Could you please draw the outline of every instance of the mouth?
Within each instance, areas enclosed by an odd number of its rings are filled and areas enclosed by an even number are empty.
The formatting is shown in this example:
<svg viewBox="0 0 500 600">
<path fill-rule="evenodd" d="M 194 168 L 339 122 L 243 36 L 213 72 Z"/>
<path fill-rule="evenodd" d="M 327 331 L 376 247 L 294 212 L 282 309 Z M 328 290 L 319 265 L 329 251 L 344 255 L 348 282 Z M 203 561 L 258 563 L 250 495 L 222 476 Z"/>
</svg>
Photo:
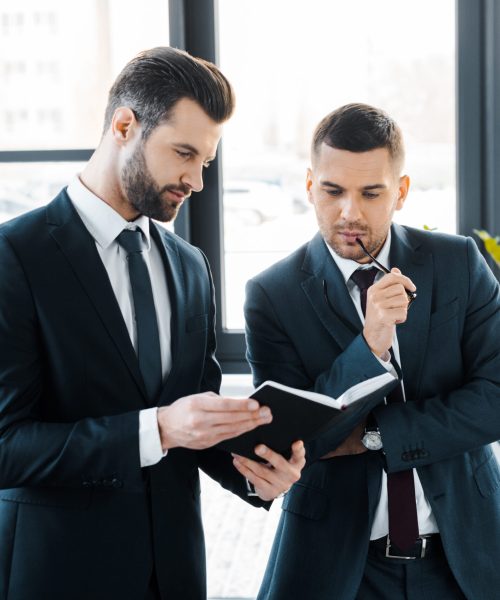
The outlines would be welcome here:
<svg viewBox="0 0 500 600">
<path fill-rule="evenodd" d="M 362 239 L 364 235 L 364 232 L 347 230 L 343 230 L 345 231 L 339 231 L 338 233 L 340 236 L 344 241 L 345 242 L 349 244 L 356 244 L 356 239 L 358 238 Z"/>
<path fill-rule="evenodd" d="M 175 191 L 173 190 L 168 190 L 164 193 L 168 199 L 168 200 L 177 205 L 181 205 L 184 201 L 186 197 L 184 193 Z"/>
</svg>

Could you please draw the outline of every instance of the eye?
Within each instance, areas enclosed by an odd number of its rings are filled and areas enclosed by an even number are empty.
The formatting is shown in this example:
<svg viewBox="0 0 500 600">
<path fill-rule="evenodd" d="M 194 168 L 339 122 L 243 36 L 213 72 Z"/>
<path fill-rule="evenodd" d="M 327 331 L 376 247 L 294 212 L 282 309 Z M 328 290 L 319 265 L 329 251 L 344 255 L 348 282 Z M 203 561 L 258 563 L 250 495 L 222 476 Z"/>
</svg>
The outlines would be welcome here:
<svg viewBox="0 0 500 600">
<path fill-rule="evenodd" d="M 380 196 L 379 195 L 378 193 L 377 193 L 366 191 L 364 192 L 363 193 L 363 197 L 367 199 L 374 199 Z"/>
<path fill-rule="evenodd" d="M 175 150 L 176 153 L 180 158 L 185 159 L 189 159 L 191 156 L 191 152 L 187 151 Z"/>
<path fill-rule="evenodd" d="M 341 195 L 342 194 L 342 190 L 336 189 L 329 189 L 325 191 L 327 192 L 327 194 L 333 197 L 337 197 Z"/>
</svg>

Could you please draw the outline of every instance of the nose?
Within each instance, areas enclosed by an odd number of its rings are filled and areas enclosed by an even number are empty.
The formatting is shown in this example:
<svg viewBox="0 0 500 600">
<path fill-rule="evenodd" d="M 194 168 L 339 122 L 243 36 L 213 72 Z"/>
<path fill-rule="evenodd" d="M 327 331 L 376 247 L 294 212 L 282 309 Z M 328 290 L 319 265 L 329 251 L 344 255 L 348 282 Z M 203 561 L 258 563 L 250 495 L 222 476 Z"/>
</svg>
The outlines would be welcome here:
<svg viewBox="0 0 500 600">
<path fill-rule="evenodd" d="M 355 221 L 361 218 L 362 215 L 360 206 L 356 199 L 350 196 L 346 196 L 343 201 L 341 212 L 342 219 L 349 222 Z"/>
<path fill-rule="evenodd" d="M 203 188 L 203 166 L 193 165 L 185 174 L 181 179 L 182 183 L 190 187 L 191 190 L 195 192 L 200 192 Z"/>
</svg>

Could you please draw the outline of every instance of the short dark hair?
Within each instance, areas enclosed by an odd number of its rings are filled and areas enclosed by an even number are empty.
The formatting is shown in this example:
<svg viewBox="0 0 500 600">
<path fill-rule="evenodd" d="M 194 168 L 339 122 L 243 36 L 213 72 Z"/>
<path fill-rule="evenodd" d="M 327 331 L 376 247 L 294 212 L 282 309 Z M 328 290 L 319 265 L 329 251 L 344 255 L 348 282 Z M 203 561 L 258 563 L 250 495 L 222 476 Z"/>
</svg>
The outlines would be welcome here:
<svg viewBox="0 0 500 600">
<path fill-rule="evenodd" d="M 387 148 L 392 159 L 398 166 L 402 166 L 404 159 L 404 146 L 402 133 L 397 123 L 382 110 L 365 104 L 357 103 L 352 103 L 340 107 L 323 118 L 316 128 L 313 137 L 311 152 L 313 159 L 317 156 L 320 146 L 324 143 L 334 148 L 355 152 L 363 152 L 380 148 Z"/>
<path fill-rule="evenodd" d="M 197 102 L 207 115 L 217 123 L 222 123 L 230 117 L 234 109 L 234 93 L 230 83 L 214 64 L 202 59 L 191 56 L 187 52 L 169 47 L 158 47 L 142 52 L 130 61 L 119 74 L 110 90 L 105 115 L 104 132 L 108 131 L 114 112 L 121 106 L 126 106 L 133 110 L 142 127 L 142 137 L 146 138 L 159 124 L 167 121 L 174 106 L 180 99 L 187 98 Z"/>
</svg>

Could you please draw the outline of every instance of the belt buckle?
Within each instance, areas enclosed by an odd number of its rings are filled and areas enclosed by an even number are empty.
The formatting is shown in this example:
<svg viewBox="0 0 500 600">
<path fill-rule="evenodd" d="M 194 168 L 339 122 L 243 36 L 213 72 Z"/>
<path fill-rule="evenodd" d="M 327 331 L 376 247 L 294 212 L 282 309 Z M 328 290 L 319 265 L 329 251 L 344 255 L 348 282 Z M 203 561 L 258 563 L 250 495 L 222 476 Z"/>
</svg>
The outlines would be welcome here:
<svg viewBox="0 0 500 600">
<path fill-rule="evenodd" d="M 420 537 L 416 540 L 421 542 L 420 555 L 418 556 L 408 556 L 391 554 L 391 550 L 392 546 L 389 535 L 388 534 L 385 553 L 385 557 L 394 559 L 413 560 L 419 558 L 424 558 L 426 554 L 427 541 L 427 537 Z"/>
</svg>

